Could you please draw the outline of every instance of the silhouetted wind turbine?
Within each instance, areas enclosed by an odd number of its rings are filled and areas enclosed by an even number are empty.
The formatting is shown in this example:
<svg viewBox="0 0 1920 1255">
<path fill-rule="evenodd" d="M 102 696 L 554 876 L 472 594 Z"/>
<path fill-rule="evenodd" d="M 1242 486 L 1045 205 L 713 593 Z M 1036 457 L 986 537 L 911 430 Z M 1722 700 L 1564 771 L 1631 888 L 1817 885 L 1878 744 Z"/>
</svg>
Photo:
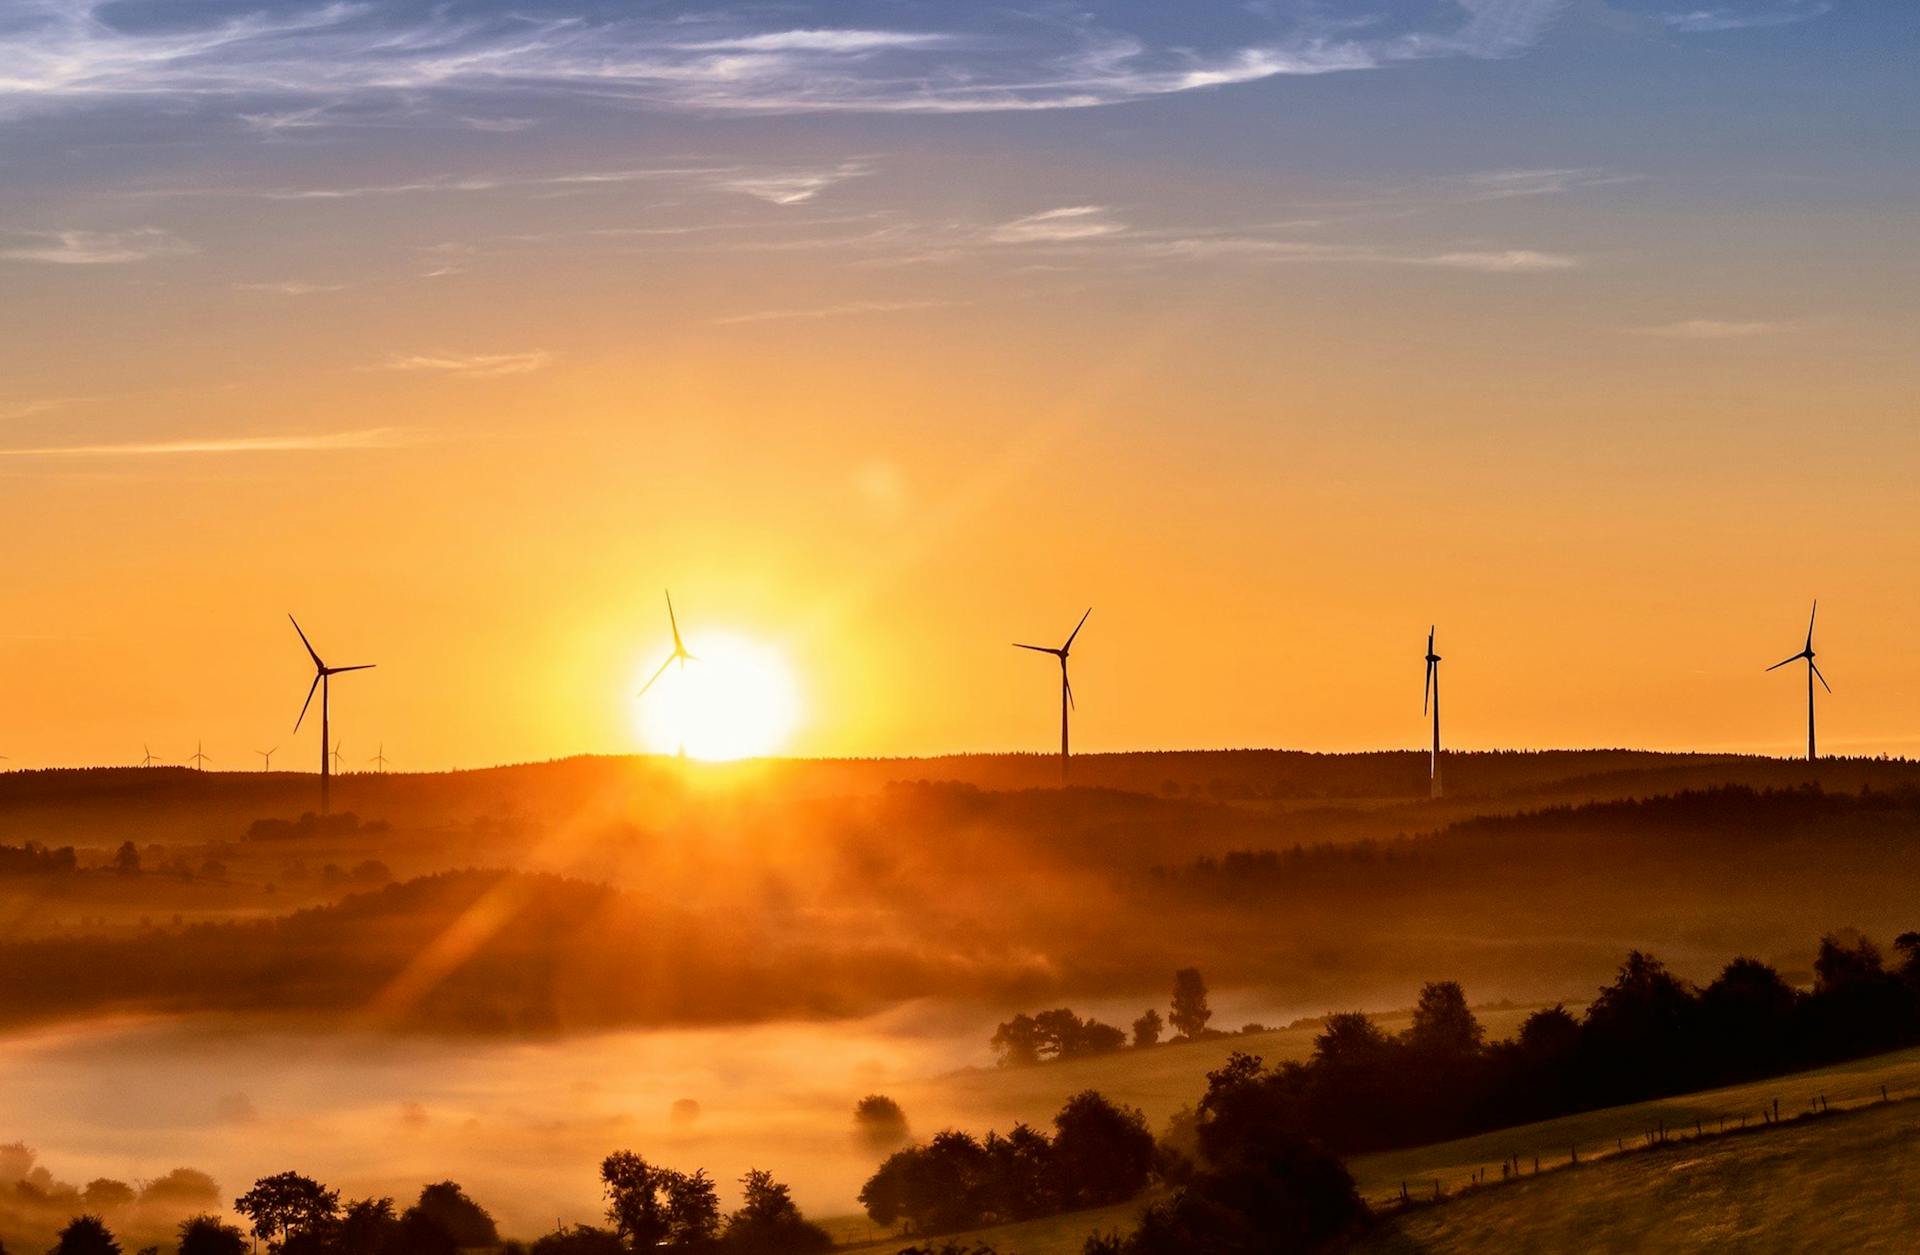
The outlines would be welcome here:
<svg viewBox="0 0 1920 1255">
<path fill-rule="evenodd" d="M 342 667 L 329 667 L 321 659 L 294 618 L 288 615 L 316 668 L 316 675 L 293 730 L 297 733 L 317 688 L 322 696 L 321 778 L 321 810 L 324 815 L 330 808 L 330 787 L 331 783 L 330 758 L 337 759 L 337 747 L 331 755 L 329 751 L 330 701 L 330 679 L 332 675 L 371 668 L 378 664 L 366 664 Z"/>
<path fill-rule="evenodd" d="M 142 766 L 145 768 L 150 768 L 154 765 L 155 759 L 150 750 L 150 746 L 143 744 L 143 755 Z"/>
<path fill-rule="evenodd" d="M 189 757 L 189 761 L 194 762 L 196 769 L 204 771 L 204 763 L 210 760 L 210 756 L 203 755 L 201 742 L 197 741 L 195 754 Z"/>
<path fill-rule="evenodd" d="M 677 627 L 677 622 L 669 589 L 665 593 L 673 642 L 672 651 L 651 676 L 636 696 L 636 700 L 646 694 L 670 667 L 677 662 L 682 670 L 688 661 L 698 661 L 686 648 Z M 679 747 L 679 756 L 685 758 L 685 746 L 683 738 Z"/>
<path fill-rule="evenodd" d="M 1063 784 L 1067 780 L 1070 760 L 1069 743 L 1069 709 L 1076 707 L 1068 673 L 1068 660 L 1072 644 L 1091 612 L 1090 606 L 1063 645 L 1057 648 L 1018 643 L 1014 643 L 1015 647 L 1053 655 L 1059 660 L 1062 685 L 1061 708 L 1061 770 Z"/>
<path fill-rule="evenodd" d="M 1426 657 L 1426 675 L 1423 693 L 1423 715 L 1430 707 L 1432 719 L 1432 747 L 1430 759 L 1430 798 L 1440 798 L 1442 789 L 1440 767 L 1441 740 L 1438 665 L 1443 659 L 1435 652 L 1435 626 L 1430 626 Z"/>
<path fill-rule="evenodd" d="M 263 758 L 263 771 L 270 771 L 271 767 L 271 758 L 273 753 L 277 752 L 277 747 L 264 751 L 256 750 L 255 753 Z"/>
<path fill-rule="evenodd" d="M 1803 659 L 1807 662 L 1808 762 L 1816 760 L 1815 715 L 1815 701 L 1814 682 L 1817 677 L 1822 687 L 1831 693 L 1831 689 L 1815 662 L 1816 653 L 1813 647 L 1814 620 L 1817 616 L 1817 598 L 1813 603 L 1803 650 L 1766 669 L 1771 671 Z"/>
<path fill-rule="evenodd" d="M 336 741 L 332 754 L 334 775 L 342 774 L 341 762 L 343 754 L 343 740 Z"/>
<path fill-rule="evenodd" d="M 368 761 L 376 766 L 377 770 L 384 772 L 389 759 L 384 755 L 384 744 L 381 743 L 375 756 Z"/>
</svg>

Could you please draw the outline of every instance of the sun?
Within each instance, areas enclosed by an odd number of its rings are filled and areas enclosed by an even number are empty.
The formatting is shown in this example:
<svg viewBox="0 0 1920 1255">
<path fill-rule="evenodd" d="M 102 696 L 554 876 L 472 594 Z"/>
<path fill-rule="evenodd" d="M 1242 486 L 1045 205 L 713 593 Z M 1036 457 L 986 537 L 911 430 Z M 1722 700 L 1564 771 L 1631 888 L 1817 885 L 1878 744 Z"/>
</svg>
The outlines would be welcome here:
<svg viewBox="0 0 1920 1255">
<path fill-rule="evenodd" d="M 634 702 L 634 718 L 641 741 L 649 751 L 664 754 L 680 753 L 706 761 L 724 761 L 774 754 L 786 746 L 800 719 L 799 689 L 785 657 L 773 647 L 739 633 L 702 631 L 698 639 L 688 639 L 691 660 L 670 665 L 651 690 Z M 658 663 L 639 668 L 635 692 Z"/>
</svg>

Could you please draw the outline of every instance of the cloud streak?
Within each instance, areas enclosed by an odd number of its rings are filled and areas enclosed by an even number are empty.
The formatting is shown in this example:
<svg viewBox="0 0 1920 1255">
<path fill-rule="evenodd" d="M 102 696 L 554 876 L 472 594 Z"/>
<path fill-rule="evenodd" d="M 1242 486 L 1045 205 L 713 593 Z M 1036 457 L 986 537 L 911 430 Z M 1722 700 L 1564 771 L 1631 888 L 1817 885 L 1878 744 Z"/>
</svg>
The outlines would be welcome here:
<svg viewBox="0 0 1920 1255">
<path fill-rule="evenodd" d="M 44 458 L 86 458 L 159 457 L 266 453 L 295 453 L 393 448 L 409 442 L 404 428 L 381 427 L 320 434 L 194 438 L 167 441 L 129 442 L 0 449 L 0 457 L 19 459 Z"/>
<path fill-rule="evenodd" d="M 1359 71 L 1437 58 L 1500 58 L 1524 53 L 1556 22 L 1570 0 L 1413 0 L 1393 16 L 1361 25 L 1328 18 L 1311 8 L 1285 21 L 1236 7 L 1144 26 L 1115 4 L 1049 20 L 1002 6 L 868 7 L 874 16 L 918 15 L 926 28 L 860 23 L 831 27 L 771 27 L 727 11 L 659 17 L 577 0 L 521 9 L 482 0 L 427 6 L 266 0 L 194 10 L 171 0 L 124 0 L 110 7 L 75 0 L 14 0 L 0 19 L 0 112 L 170 97 L 238 100 L 254 126 L 271 131 L 332 124 L 339 103 L 457 92 L 470 103 L 474 93 L 517 94 L 530 100 L 557 92 L 632 105 L 710 112 L 981 112 L 1094 107 L 1287 76 Z"/>
<path fill-rule="evenodd" d="M 525 352 L 469 355 L 423 354 L 395 356 L 378 368 L 389 371 L 431 374 L 474 379 L 503 377 L 530 373 L 546 368 L 554 359 L 554 354 L 544 349 Z"/>
<path fill-rule="evenodd" d="M 119 231 L 65 230 L 34 231 L 30 230 L 0 231 L 0 260 L 39 264 L 84 266 L 124 264 L 194 253 L 193 247 L 167 231 L 152 226 Z"/>
<path fill-rule="evenodd" d="M 1631 329 L 1637 334 L 1664 338 L 1697 341 L 1718 341 L 1746 339 L 1773 333 L 1783 329 L 1780 323 L 1764 321 L 1736 321 L 1709 319 L 1688 319 L 1667 324 Z"/>
</svg>

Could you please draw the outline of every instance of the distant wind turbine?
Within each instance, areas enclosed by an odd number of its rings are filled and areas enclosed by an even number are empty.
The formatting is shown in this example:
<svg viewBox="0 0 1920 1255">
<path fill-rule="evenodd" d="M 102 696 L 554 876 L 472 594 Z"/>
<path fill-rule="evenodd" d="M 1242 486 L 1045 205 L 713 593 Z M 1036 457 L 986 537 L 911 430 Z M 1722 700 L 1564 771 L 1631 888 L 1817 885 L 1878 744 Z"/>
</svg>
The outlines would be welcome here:
<svg viewBox="0 0 1920 1255">
<path fill-rule="evenodd" d="M 190 757 L 189 761 L 193 762 L 198 770 L 204 771 L 204 763 L 211 760 L 210 756 L 204 755 L 202 751 L 202 742 L 196 741 L 196 753 Z"/>
<path fill-rule="evenodd" d="M 1813 645 L 1814 622 L 1817 615 L 1817 600 L 1815 598 L 1810 616 L 1805 642 L 1801 651 L 1766 669 L 1770 671 L 1804 659 L 1807 665 L 1807 704 L 1808 738 L 1807 760 L 1811 763 L 1816 759 L 1815 715 L 1815 699 L 1814 682 L 1817 677 L 1821 686 L 1831 693 L 1831 689 L 1815 662 L 1816 655 Z"/>
<path fill-rule="evenodd" d="M 375 766 L 381 772 L 385 772 L 387 764 L 390 760 L 384 754 L 384 745 L 382 742 L 375 756 L 368 761 Z"/>
<path fill-rule="evenodd" d="M 667 657 L 651 676 L 636 696 L 636 700 L 646 694 L 666 672 L 669 667 L 678 663 L 682 672 L 687 661 L 699 661 L 686 648 L 677 627 L 677 622 L 669 589 L 664 591 L 673 641 L 672 649 Z M 680 757 L 685 758 L 685 745 L 683 739 L 678 749 Z"/>
<path fill-rule="evenodd" d="M 332 675 L 371 668 L 378 664 L 365 664 L 342 667 L 328 667 L 314 649 L 295 619 L 288 615 L 315 666 L 316 674 L 294 728 L 297 734 L 317 688 L 322 698 L 320 759 L 321 767 L 321 812 L 326 814 L 330 808 L 331 768 L 337 758 L 337 749 L 330 755 L 330 679 Z"/>
<path fill-rule="evenodd" d="M 271 768 L 271 757 L 277 751 L 277 747 L 264 751 L 256 750 L 255 753 L 263 758 L 263 772 L 270 772 Z"/>
<path fill-rule="evenodd" d="M 342 774 L 343 740 L 336 741 L 332 754 L 334 775 Z"/>
<path fill-rule="evenodd" d="M 145 768 L 151 768 L 156 760 L 152 754 L 149 746 L 143 744 L 143 753 L 142 766 Z"/>
<path fill-rule="evenodd" d="M 1423 693 L 1423 715 L 1430 707 L 1432 720 L 1432 746 L 1430 760 L 1430 798 L 1440 798 L 1442 791 L 1440 764 L 1441 742 L 1439 686 L 1439 663 L 1443 660 L 1435 651 L 1435 626 L 1430 626 L 1426 657 L 1426 675 Z"/>
<path fill-rule="evenodd" d="M 1061 679 L 1061 773 L 1063 785 L 1068 778 L 1070 758 L 1069 737 L 1069 710 L 1076 707 L 1068 673 L 1068 663 L 1071 647 L 1091 611 L 1090 606 L 1062 646 L 1055 648 L 1014 642 L 1015 647 L 1053 655 L 1059 660 Z"/>
</svg>

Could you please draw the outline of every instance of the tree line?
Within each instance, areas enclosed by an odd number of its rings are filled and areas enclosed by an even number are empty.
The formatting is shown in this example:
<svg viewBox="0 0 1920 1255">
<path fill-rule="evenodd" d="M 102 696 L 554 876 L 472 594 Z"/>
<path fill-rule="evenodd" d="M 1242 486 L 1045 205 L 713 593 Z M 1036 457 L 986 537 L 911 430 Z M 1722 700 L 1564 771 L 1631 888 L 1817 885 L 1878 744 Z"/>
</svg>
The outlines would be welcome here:
<svg viewBox="0 0 1920 1255">
<path fill-rule="evenodd" d="M 1264 1120 L 1344 1154 L 1419 1145 L 1577 1112 L 1776 1075 L 1920 1043 L 1920 934 L 1904 933 L 1894 942 L 1895 965 L 1864 937 L 1828 935 L 1820 941 L 1812 990 L 1798 991 L 1771 966 L 1750 957 L 1736 957 L 1705 987 L 1690 985 L 1650 954 L 1632 951 L 1580 1017 L 1557 1005 L 1528 1015 L 1512 1039 L 1489 1044 L 1458 982 L 1434 982 L 1423 986 L 1410 1028 L 1394 1036 L 1359 1011 L 1327 1016 L 1310 1058 L 1263 1069 L 1246 1055 L 1236 1055 L 1230 1080 L 1257 1098 Z M 1174 1140 L 1191 1146 L 1191 1132 Z"/>
<path fill-rule="evenodd" d="M 1116 1051 L 1129 1044 L 1129 1036 L 1119 1028 L 1090 1017 L 1083 1019 L 1067 1007 L 1031 1014 L 1021 1013 L 998 1025 L 990 1043 L 1000 1067 L 1028 1066 L 1044 1062 Z M 1172 1027 L 1175 1043 L 1225 1035 L 1206 1027 L 1212 1017 L 1206 984 L 1200 970 L 1190 967 L 1176 971 L 1168 1016 L 1151 1007 L 1131 1023 L 1131 1047 L 1146 1048 L 1159 1044 L 1165 1028 Z"/>
</svg>

